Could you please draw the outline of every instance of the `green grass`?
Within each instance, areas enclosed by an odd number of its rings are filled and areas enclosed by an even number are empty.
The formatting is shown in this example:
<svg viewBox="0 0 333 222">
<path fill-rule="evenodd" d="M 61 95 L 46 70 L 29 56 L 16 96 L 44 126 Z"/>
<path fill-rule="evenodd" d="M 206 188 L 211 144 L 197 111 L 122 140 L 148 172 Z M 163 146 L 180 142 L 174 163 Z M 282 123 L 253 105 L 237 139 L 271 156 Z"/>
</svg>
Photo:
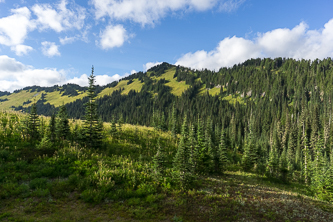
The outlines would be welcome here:
<svg viewBox="0 0 333 222">
<path fill-rule="evenodd" d="M 97 98 L 103 97 L 103 96 L 107 95 L 111 95 L 114 91 L 119 90 L 124 88 L 124 90 L 122 92 L 123 95 L 127 95 L 128 94 L 130 90 L 135 90 L 136 92 L 140 92 L 144 83 L 141 83 L 138 79 L 134 79 L 132 83 L 128 85 L 127 86 L 127 82 L 130 80 L 123 80 L 118 83 L 117 86 L 104 89 L 103 91 L 98 94 Z"/>
<path fill-rule="evenodd" d="M 16 106 L 23 105 L 23 102 L 28 102 L 26 101 L 31 100 L 33 103 L 35 99 L 37 102 L 40 97 L 41 93 L 33 92 L 23 90 L 17 93 L 14 93 L 8 96 L 4 96 L 0 97 L 0 99 L 8 99 L 7 101 L 1 102 L 0 103 L 0 109 L 3 110 L 10 110 L 12 106 Z M 39 95 L 36 95 L 37 94 Z"/>
<path fill-rule="evenodd" d="M 83 98 L 88 95 L 84 92 L 77 92 L 80 94 L 76 96 L 69 96 L 67 95 L 63 96 L 60 94 L 64 93 L 59 91 L 49 92 L 47 93 L 43 91 L 41 92 L 46 94 L 45 98 L 46 102 L 44 102 L 45 104 L 48 103 L 55 106 L 56 107 L 58 107 L 64 104 L 70 103 Z"/>
<path fill-rule="evenodd" d="M 181 96 L 183 92 L 189 88 L 190 86 L 185 83 L 185 81 L 177 82 L 177 78 L 173 78 L 174 75 L 176 71 L 176 69 L 177 68 L 173 67 L 160 76 L 156 78 L 157 77 L 152 77 L 152 79 L 154 79 L 159 80 L 165 78 L 163 79 L 170 81 L 164 85 L 171 87 L 172 88 L 171 93 L 177 96 Z"/>
<path fill-rule="evenodd" d="M 41 99 L 42 92 L 45 96 L 45 104 L 48 103 L 57 107 L 58 107 L 64 104 L 70 103 L 83 98 L 88 95 L 87 93 L 78 91 L 79 95 L 75 96 L 62 95 L 63 92 L 58 91 L 50 92 L 41 91 L 39 92 L 29 92 L 32 90 L 26 91 L 24 90 L 17 93 L 13 93 L 8 96 L 4 96 L 0 97 L 1 100 L 8 99 L 9 100 L 0 103 L 0 110 L 11 110 L 12 105 L 16 107 L 19 106 L 27 107 L 31 106 L 31 103 L 23 105 L 23 103 L 29 101 L 36 102 Z M 123 95 L 127 95 L 130 90 L 134 90 L 140 92 L 143 85 L 138 79 L 134 79 L 134 80 L 131 84 L 127 85 L 128 80 L 120 81 L 116 87 L 104 89 L 101 93 L 98 94 L 98 98 L 102 97 L 105 95 L 111 95 L 113 91 L 118 90 L 121 88 L 125 88 L 122 92 Z"/>
</svg>

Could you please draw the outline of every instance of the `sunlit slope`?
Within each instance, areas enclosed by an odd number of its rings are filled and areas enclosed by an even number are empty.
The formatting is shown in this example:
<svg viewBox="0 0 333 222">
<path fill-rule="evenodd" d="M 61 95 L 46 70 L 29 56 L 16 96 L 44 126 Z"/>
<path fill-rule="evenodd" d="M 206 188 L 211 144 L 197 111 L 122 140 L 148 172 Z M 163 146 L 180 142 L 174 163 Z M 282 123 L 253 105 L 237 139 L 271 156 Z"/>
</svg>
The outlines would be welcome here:
<svg viewBox="0 0 333 222">
<path fill-rule="evenodd" d="M 20 106 L 27 107 L 31 106 L 31 103 L 38 102 L 41 98 L 42 94 L 44 94 L 44 104 L 50 103 L 50 104 L 56 106 L 54 107 L 58 107 L 64 104 L 65 104 L 76 101 L 76 100 L 84 98 L 88 94 L 84 92 L 78 92 L 79 95 L 75 96 L 61 95 L 64 93 L 59 91 L 49 92 L 42 91 L 38 92 L 34 91 L 35 92 L 31 92 L 31 90 L 21 90 L 21 91 L 14 93 L 10 94 L 12 95 L 4 96 L 0 97 L 1 100 L 5 100 L 7 101 L 0 102 L 0 109 L 5 110 L 9 110 L 13 108 L 11 107 L 16 107 Z M 30 104 L 28 101 L 32 101 L 31 102 Z"/>
<path fill-rule="evenodd" d="M 174 75 L 176 71 L 176 67 L 173 67 L 160 76 L 156 78 L 154 78 L 158 80 L 163 79 L 170 81 L 164 85 L 171 87 L 172 88 L 171 93 L 177 96 L 181 96 L 182 93 L 190 87 L 190 85 L 188 85 L 184 82 L 186 81 L 177 82 L 177 78 L 174 78 Z M 153 77 L 152 79 L 154 79 Z"/>
<path fill-rule="evenodd" d="M 43 101 L 44 105 L 48 103 L 56 107 L 80 100 L 87 96 L 87 93 L 84 88 L 72 86 L 68 92 L 66 91 L 69 87 L 62 86 L 54 89 L 46 87 L 38 90 L 26 89 L 15 92 L 9 95 L 1 96 L 0 99 L 0 110 L 9 110 L 21 106 L 24 108 L 30 107 L 33 102 L 41 102 L 41 96 L 44 95 Z M 180 96 L 191 86 L 184 81 L 177 81 L 177 77 L 174 77 L 176 72 L 177 67 L 169 65 L 169 67 L 156 76 L 156 70 L 151 70 L 146 73 L 141 73 L 145 76 L 157 81 L 163 79 L 164 79 L 168 82 L 164 85 L 171 87 L 171 93 L 176 96 Z M 127 95 L 132 90 L 140 92 L 145 84 L 144 79 L 146 78 L 130 76 L 118 82 L 116 86 L 112 87 L 108 86 L 104 86 L 97 96 L 97 98 L 101 98 L 104 96 L 111 96 L 114 91 L 121 90 L 121 95 Z M 223 91 L 227 90 L 225 86 L 221 86 L 217 85 L 210 89 L 206 89 L 205 83 L 201 87 L 197 96 L 202 96 L 208 94 L 212 96 L 220 96 L 221 87 L 223 87 Z M 232 104 L 238 102 L 245 105 L 244 98 L 241 98 L 239 94 L 231 95 L 224 95 L 220 98 L 228 101 Z M 200 77 L 194 81 L 202 83 Z M 75 90 L 73 94 L 73 89 Z"/>
<path fill-rule="evenodd" d="M 129 91 L 133 90 L 137 92 L 140 92 L 144 83 L 140 83 L 142 82 L 137 79 L 134 79 L 132 83 L 128 84 L 129 80 L 123 80 L 118 83 L 117 86 L 113 87 L 106 88 L 99 93 L 97 98 L 103 97 L 103 96 L 107 95 L 111 95 L 114 91 L 118 90 L 123 89 L 122 94 L 122 95 L 126 95 L 130 92 Z"/>
<path fill-rule="evenodd" d="M 50 92 L 48 93 L 42 92 L 46 94 L 45 98 L 46 102 L 44 102 L 45 104 L 50 103 L 50 104 L 56 106 L 54 107 L 58 107 L 64 104 L 70 103 L 83 98 L 88 95 L 87 94 L 86 92 L 82 92 L 78 91 L 79 95 L 75 96 L 62 95 L 62 92 L 58 91 L 53 91 L 55 92 Z"/>
<path fill-rule="evenodd" d="M 29 100 L 34 101 L 34 100 L 38 101 L 40 97 L 41 94 L 36 92 L 30 92 L 30 90 L 26 91 L 27 90 L 22 90 L 16 93 L 13 93 L 7 96 L 4 96 L 0 97 L 0 99 L 2 102 L 0 102 L 0 109 L 3 110 L 7 110 L 11 109 L 12 106 L 23 106 L 23 103 L 28 101 Z M 2 100 L 7 100 L 5 101 Z"/>
</svg>

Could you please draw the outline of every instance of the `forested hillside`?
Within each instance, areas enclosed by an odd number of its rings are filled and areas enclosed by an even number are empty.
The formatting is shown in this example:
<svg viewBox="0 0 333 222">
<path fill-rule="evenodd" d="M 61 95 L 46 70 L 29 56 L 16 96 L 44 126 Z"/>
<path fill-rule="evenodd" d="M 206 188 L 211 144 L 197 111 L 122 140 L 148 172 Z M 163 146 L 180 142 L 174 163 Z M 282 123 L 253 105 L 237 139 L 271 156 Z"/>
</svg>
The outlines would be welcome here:
<svg viewBox="0 0 333 222">
<path fill-rule="evenodd" d="M 77 191 L 83 201 L 97 203 L 132 198 L 130 206 L 140 205 L 140 200 L 133 199 L 153 196 L 152 204 L 164 197 L 156 195 L 162 193 L 168 195 L 176 190 L 195 196 L 198 191 L 209 187 L 217 196 L 216 186 L 207 182 L 208 178 L 215 178 L 223 184 L 223 178 L 230 182 L 230 174 L 254 175 L 261 183 L 269 181 L 275 187 L 280 185 L 292 187 L 299 195 L 304 194 L 329 202 L 333 201 L 333 130 L 332 109 L 333 63 L 331 59 L 309 61 L 277 58 L 273 59 L 252 59 L 231 68 L 222 68 L 216 72 L 207 70 L 196 70 L 164 63 L 152 68 L 145 73 L 140 72 L 103 87 L 99 86 L 81 87 L 75 85 L 57 86 L 49 88 L 31 87 L 10 94 L 2 93 L 0 106 L 10 109 L 9 105 L 21 98 L 22 105 L 12 105 L 11 109 L 29 111 L 29 116 L 20 120 L 19 114 L 5 113 L 1 116 L 2 125 L 1 164 L 9 169 L 16 160 L 24 155 L 28 156 L 27 162 L 48 166 L 50 170 L 40 175 L 30 175 L 29 179 L 18 175 L 14 183 L 46 177 L 61 177 L 68 178 L 72 188 L 69 192 Z M 234 208 L 238 207 L 255 206 L 257 197 L 241 196 L 236 205 L 222 207 L 238 215 Z M 242 216 L 235 219 L 247 218 L 284 221 L 280 213 L 273 212 L 270 216 L 265 213 L 252 217 Z M 307 213 L 302 214 L 298 211 L 288 214 L 290 220 L 325 221 L 311 218 Z M 151 127 L 143 133 L 136 129 L 126 131 L 121 127 L 124 123 Z M 52 155 L 38 159 L 27 151 L 30 145 L 43 155 Z M 37 113 L 52 116 L 48 123 L 37 121 Z M 8 187 L 0 193 L 0 197 L 14 196 Z M 216 209 L 211 215 L 217 218 L 226 212 Z M 107 130 L 103 129 L 102 121 L 109 122 Z M 10 175 L 4 174 L 0 181 L 7 181 Z M 43 182 L 43 189 L 54 194 Z M 57 169 L 48 164 L 53 162 L 60 166 Z M 15 151 L 17 146 L 23 146 L 23 151 Z M 229 197 L 212 196 L 210 200 Z M 74 118 L 69 128 L 68 118 Z M 86 141 L 100 141 L 94 145 Z M 233 220 L 228 213 L 225 220 Z M 86 123 L 94 116 L 90 124 Z M 20 194 L 28 191 L 16 191 Z M 39 123 L 34 127 L 34 120 Z M 94 130 L 89 129 L 94 124 Z M 15 158 L 11 158 L 11 152 Z M 97 111 L 92 115 L 88 114 Z"/>
</svg>

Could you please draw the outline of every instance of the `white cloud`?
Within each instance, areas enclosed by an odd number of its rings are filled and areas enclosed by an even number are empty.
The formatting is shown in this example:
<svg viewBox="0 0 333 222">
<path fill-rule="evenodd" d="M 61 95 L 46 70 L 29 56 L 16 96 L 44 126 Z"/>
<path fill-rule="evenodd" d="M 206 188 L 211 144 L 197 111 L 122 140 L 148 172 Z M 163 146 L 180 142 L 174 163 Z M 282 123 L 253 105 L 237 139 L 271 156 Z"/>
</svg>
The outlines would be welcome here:
<svg viewBox="0 0 333 222">
<path fill-rule="evenodd" d="M 143 65 L 143 69 L 145 72 L 151 68 L 160 64 L 162 64 L 162 62 L 149 62 Z"/>
<path fill-rule="evenodd" d="M 120 75 L 116 74 L 112 76 L 104 75 L 96 75 L 96 84 L 102 86 L 112 82 L 120 79 L 121 77 Z"/>
<path fill-rule="evenodd" d="M 139 23 L 143 25 L 149 24 L 153 24 L 161 18 L 165 17 L 169 12 L 194 10 L 199 11 L 204 11 L 215 7 L 228 11 L 232 10 L 239 6 L 244 0 L 171 0 L 165 1 L 167 0 L 91 0 L 91 2 L 95 8 L 95 17 L 98 19 L 108 15 L 111 19 L 118 20 L 130 20 Z"/>
<path fill-rule="evenodd" d="M 217 70 L 222 67 L 227 66 L 232 66 L 235 64 L 243 62 L 247 59 L 261 57 L 285 57 L 299 59 L 314 59 L 318 58 L 322 59 L 328 57 L 333 57 L 333 18 L 327 23 L 325 24 L 323 29 L 319 30 L 308 30 L 308 26 L 303 22 L 292 29 L 277 29 L 264 33 L 258 33 L 256 39 L 250 40 L 238 37 L 229 37 L 222 40 L 214 50 L 208 52 L 203 50 L 197 51 L 193 53 L 188 53 L 179 58 L 176 64 L 199 69 L 205 68 Z"/>
<path fill-rule="evenodd" d="M 58 4 L 56 4 L 54 9 L 50 4 L 35 4 L 32 8 L 33 13 L 37 16 L 37 19 L 31 19 L 31 11 L 26 7 L 11 9 L 11 15 L 6 17 L 0 18 L 0 45 L 9 46 L 19 57 L 26 54 L 34 48 L 23 44 L 27 37 L 28 33 L 38 28 L 39 30 L 52 29 L 58 32 L 64 31 L 70 29 L 76 29 L 81 30 L 83 27 L 86 14 L 86 9 L 77 5 L 73 2 L 69 5 L 67 0 L 60 0 Z M 75 39 L 68 37 L 59 40 L 63 44 L 69 43 L 81 37 L 83 41 L 87 41 L 87 33 L 89 28 L 85 28 L 82 33 L 82 36 L 76 34 Z M 60 55 L 56 45 L 50 45 L 49 49 L 42 52 L 51 57 L 55 55 Z"/>
<path fill-rule="evenodd" d="M 1 55 L 0 58 L 0 91 L 12 91 L 16 89 L 20 89 L 29 86 L 37 85 L 42 86 L 52 86 L 55 84 L 61 84 L 65 82 L 66 78 L 66 73 L 64 70 L 50 69 L 35 69 L 31 66 L 27 66 L 17 61 L 16 60 L 5 55 Z"/>
<path fill-rule="evenodd" d="M 0 3 L 5 3 L 5 0 L 0 0 Z"/>
<path fill-rule="evenodd" d="M 59 51 L 58 50 L 58 45 L 57 45 L 53 42 L 51 42 L 45 41 L 41 43 L 42 45 L 42 51 L 45 56 L 51 57 L 55 56 L 59 56 L 61 55 Z"/>
<path fill-rule="evenodd" d="M 95 84 L 98 85 L 102 86 L 106 85 L 111 82 L 119 80 L 121 77 L 120 75 L 116 74 L 112 76 L 106 75 L 96 75 L 95 78 Z M 83 74 L 79 77 L 74 77 L 74 78 L 67 81 L 67 83 L 72 83 L 77 84 L 81 86 L 88 86 L 88 76 L 87 74 Z"/>
<path fill-rule="evenodd" d="M 13 46 L 22 44 L 25 40 L 29 31 L 32 31 L 35 27 L 35 26 L 34 22 L 30 20 L 30 18 L 31 14 L 29 9 L 25 7 L 21 7 L 23 8 L 11 9 L 11 11 L 12 15 L 6 17 L 0 18 L 0 44 L 8 46 Z"/>
<path fill-rule="evenodd" d="M 28 54 L 29 52 L 33 50 L 34 49 L 30 46 L 24 45 L 14 45 L 16 46 L 11 46 L 11 50 L 15 52 L 17 54 L 15 55 L 22 56 Z"/>
<path fill-rule="evenodd" d="M 138 72 L 135 70 L 131 70 L 131 74 L 134 74 Z"/>
<path fill-rule="evenodd" d="M 61 0 L 54 8 L 49 4 L 35 4 L 32 8 L 32 10 L 37 17 L 37 22 L 40 30 L 48 29 L 52 29 L 57 32 L 61 32 L 65 30 L 72 29 L 72 28 L 80 30 L 83 26 L 86 15 L 86 10 L 82 7 L 73 3 L 69 9 L 67 7 L 68 3 L 67 0 Z"/>
<path fill-rule="evenodd" d="M 100 38 L 101 38 L 100 42 L 100 46 L 104 49 L 110 49 L 115 47 L 119 47 L 123 45 L 126 40 L 128 40 L 129 36 L 127 33 L 127 32 L 123 26 L 121 25 L 116 25 L 114 26 L 110 25 L 106 27 L 106 29 L 102 32 L 100 34 Z"/>
<path fill-rule="evenodd" d="M 88 86 L 88 77 L 85 73 L 79 77 L 75 77 L 71 79 L 67 78 L 68 71 L 62 69 L 60 70 L 54 68 L 36 69 L 34 67 L 25 65 L 18 61 L 3 54 L 0 58 L 0 91 L 8 91 L 12 92 L 17 89 L 21 89 L 27 86 L 34 86 L 32 85 L 45 86 L 62 85 L 68 83 L 74 83 L 83 86 Z M 101 85 L 105 85 L 114 81 L 119 80 L 122 76 L 116 74 L 112 76 L 104 75 L 96 75 L 96 84 Z"/>
<path fill-rule="evenodd" d="M 69 37 L 65 36 L 67 37 L 61 38 L 60 36 L 59 40 L 62 45 L 68 44 L 72 43 L 77 40 L 77 36 Z"/>
</svg>

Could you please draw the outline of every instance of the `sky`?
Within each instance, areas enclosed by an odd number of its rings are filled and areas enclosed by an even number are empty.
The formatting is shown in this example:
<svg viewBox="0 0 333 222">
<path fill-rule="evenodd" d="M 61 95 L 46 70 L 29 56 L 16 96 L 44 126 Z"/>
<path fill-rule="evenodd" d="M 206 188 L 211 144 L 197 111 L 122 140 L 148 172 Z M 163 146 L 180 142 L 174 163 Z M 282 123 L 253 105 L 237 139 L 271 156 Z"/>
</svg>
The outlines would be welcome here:
<svg viewBox="0 0 333 222">
<path fill-rule="evenodd" d="M 95 70 L 96 84 L 104 85 L 139 71 L 145 71 L 151 67 L 162 62 L 199 69 L 217 70 L 222 67 L 229 67 L 251 58 L 280 57 L 299 59 L 322 59 L 333 56 L 333 1 L 329 0 L 306 1 L 302 0 L 282 0 L 278 1 L 256 0 L 86 0 L 58 0 L 54 1 L 44 0 L 0 0 L 0 91 L 12 91 L 33 85 L 49 86 L 73 83 L 83 86 L 89 85 L 87 78 L 90 74 L 92 65 Z"/>
</svg>

